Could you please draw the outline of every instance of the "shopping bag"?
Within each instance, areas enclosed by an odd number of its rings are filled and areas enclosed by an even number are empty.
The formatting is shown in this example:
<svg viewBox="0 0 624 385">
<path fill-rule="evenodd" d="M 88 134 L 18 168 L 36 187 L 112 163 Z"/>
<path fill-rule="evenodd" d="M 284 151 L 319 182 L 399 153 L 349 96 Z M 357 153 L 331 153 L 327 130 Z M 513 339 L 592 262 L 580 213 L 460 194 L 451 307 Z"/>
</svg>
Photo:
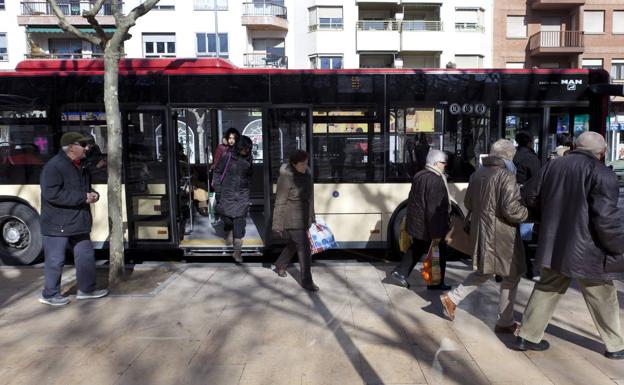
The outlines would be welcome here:
<svg viewBox="0 0 624 385">
<path fill-rule="evenodd" d="M 423 262 L 423 267 L 421 270 L 421 275 L 425 281 L 427 285 L 435 285 L 440 284 L 441 280 L 440 255 L 439 240 L 433 240 L 431 244 L 428 252 Z"/>
<path fill-rule="evenodd" d="M 316 217 L 316 223 L 313 223 L 308 230 L 307 233 L 310 245 L 311 254 L 316 254 L 329 249 L 338 247 L 333 234 L 322 218 Z"/>
<path fill-rule="evenodd" d="M 412 243 L 412 239 L 407 232 L 406 225 L 406 217 L 403 217 L 403 218 L 400 224 L 400 225 L 399 248 L 402 253 L 406 253 L 409 249 L 410 248 Z"/>
<path fill-rule="evenodd" d="M 473 252 L 473 246 L 470 240 L 469 234 L 465 232 L 464 225 L 464 221 L 456 215 L 451 215 L 451 227 L 445 238 L 445 240 L 448 246 L 460 252 L 469 256 L 472 256 Z"/>
</svg>

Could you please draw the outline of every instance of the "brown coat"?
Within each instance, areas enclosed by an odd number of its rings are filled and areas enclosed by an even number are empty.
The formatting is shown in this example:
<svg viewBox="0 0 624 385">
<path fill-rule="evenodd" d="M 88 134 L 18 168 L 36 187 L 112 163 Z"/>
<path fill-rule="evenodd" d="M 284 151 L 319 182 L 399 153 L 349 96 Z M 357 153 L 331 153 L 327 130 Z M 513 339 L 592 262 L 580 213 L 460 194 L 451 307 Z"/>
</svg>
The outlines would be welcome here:
<svg viewBox="0 0 624 385">
<path fill-rule="evenodd" d="M 507 170 L 502 159 L 495 157 L 488 157 L 483 160 L 483 166 L 471 176 L 464 203 L 465 207 L 471 212 L 470 219 L 470 238 L 473 245 L 473 268 L 484 274 L 496 274 L 502 276 L 517 276 L 523 274 L 525 270 L 524 251 L 519 232 L 518 224 L 524 221 L 528 215 L 527 209 L 521 201 L 519 189 L 514 175 Z"/>
<path fill-rule="evenodd" d="M 272 226 L 274 230 L 278 231 L 300 229 L 307 230 L 314 220 L 315 215 L 314 210 L 314 193 L 312 177 L 308 168 L 305 174 L 298 173 L 290 164 L 283 164 L 280 168 L 280 174 L 277 182 L 276 195 Z"/>
</svg>

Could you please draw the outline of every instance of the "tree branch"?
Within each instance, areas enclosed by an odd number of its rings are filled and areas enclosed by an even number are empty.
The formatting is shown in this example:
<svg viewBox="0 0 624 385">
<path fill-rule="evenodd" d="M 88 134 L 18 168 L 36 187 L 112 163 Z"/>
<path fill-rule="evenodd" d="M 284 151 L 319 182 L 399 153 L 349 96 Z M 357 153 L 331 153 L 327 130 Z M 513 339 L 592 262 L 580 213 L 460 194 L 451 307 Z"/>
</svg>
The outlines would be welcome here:
<svg viewBox="0 0 624 385">
<path fill-rule="evenodd" d="M 103 5 L 106 0 L 97 0 L 92 6 L 90 10 L 83 11 L 82 16 L 86 18 L 90 17 L 88 16 L 92 16 L 94 17 L 99 12 Z"/>
<path fill-rule="evenodd" d="M 96 36 L 81 32 L 80 30 L 68 22 L 65 16 L 59 6 L 57 0 L 46 0 L 51 7 L 53 12 L 59 20 L 58 24 L 61 29 L 76 36 L 81 39 L 89 42 L 95 45 L 101 46 L 102 42 L 102 39 Z"/>
</svg>

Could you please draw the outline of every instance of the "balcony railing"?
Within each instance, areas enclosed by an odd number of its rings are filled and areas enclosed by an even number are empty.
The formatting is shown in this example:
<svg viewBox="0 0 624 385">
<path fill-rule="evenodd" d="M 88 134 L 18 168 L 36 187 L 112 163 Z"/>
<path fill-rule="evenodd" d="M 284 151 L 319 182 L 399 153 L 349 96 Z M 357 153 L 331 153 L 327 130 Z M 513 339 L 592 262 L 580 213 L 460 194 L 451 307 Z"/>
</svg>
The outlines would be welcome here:
<svg viewBox="0 0 624 385">
<path fill-rule="evenodd" d="M 267 68 L 288 68 L 288 63 L 287 56 L 283 56 L 267 53 L 245 53 L 244 56 L 244 64 L 246 67 Z"/>
<path fill-rule="evenodd" d="M 21 15 L 25 16 L 44 15 L 54 15 L 52 9 L 46 1 L 25 1 L 21 3 Z M 82 0 L 78 0 L 60 4 L 58 5 L 65 16 L 81 16 L 83 11 L 89 10 L 93 7 L 94 1 Z M 98 13 L 99 16 L 108 16 L 113 14 L 112 12 L 111 1 L 107 1 L 102 7 Z M 119 5 L 123 6 L 123 3 L 119 1 Z"/>
<path fill-rule="evenodd" d="M 529 48 L 531 51 L 538 50 L 546 50 L 553 49 L 553 51 L 564 52 L 568 49 L 575 52 L 579 49 L 584 47 L 583 32 L 579 31 L 540 31 L 530 37 L 529 44 Z"/>
<path fill-rule="evenodd" d="M 228 8 L 228 0 L 194 0 L 194 10 L 205 11 L 226 11 Z"/>
<path fill-rule="evenodd" d="M 442 31 L 442 22 L 440 21 L 411 20 L 404 20 L 400 23 L 402 31 Z"/>
<path fill-rule="evenodd" d="M 344 26 L 342 19 L 337 19 L 337 21 L 323 22 L 316 24 L 309 25 L 309 31 L 311 32 L 325 30 L 342 30 Z"/>
<path fill-rule="evenodd" d="M 357 30 L 360 31 L 442 31 L 443 25 L 441 21 L 410 20 L 405 20 L 401 21 L 395 20 L 366 20 L 357 22 Z"/>
<path fill-rule="evenodd" d="M 286 7 L 280 4 L 268 2 L 257 3 L 255 2 L 253 3 L 243 3 L 243 16 L 272 16 L 287 19 L 287 11 Z"/>
<path fill-rule="evenodd" d="M 484 32 L 484 26 L 479 23 L 471 22 L 469 23 L 455 23 L 455 30 L 457 31 L 480 32 Z"/>
<path fill-rule="evenodd" d="M 48 54 L 42 53 L 44 54 L 26 54 L 25 57 L 27 59 L 90 59 L 103 58 L 104 54 L 102 53 L 60 53 Z"/>
</svg>

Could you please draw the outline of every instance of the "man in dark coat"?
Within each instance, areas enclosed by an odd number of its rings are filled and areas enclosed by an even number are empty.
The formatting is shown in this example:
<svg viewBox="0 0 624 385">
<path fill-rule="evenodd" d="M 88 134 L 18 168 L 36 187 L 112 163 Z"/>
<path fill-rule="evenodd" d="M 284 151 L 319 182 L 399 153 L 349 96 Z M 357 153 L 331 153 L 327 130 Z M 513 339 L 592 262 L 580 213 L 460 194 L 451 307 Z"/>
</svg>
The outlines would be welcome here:
<svg viewBox="0 0 624 385">
<path fill-rule="evenodd" d="M 606 151 L 606 143 L 600 133 L 586 132 L 579 136 L 576 142 L 576 150 L 563 157 L 548 162 L 538 177 L 527 186 L 524 193 L 527 204 L 541 212 L 541 222 L 537 258 L 541 271 L 540 281 L 536 284 L 525 311 L 516 346 L 520 350 L 545 350 L 550 346 L 543 338 L 544 331 L 552 316 L 559 300 L 567 289 L 573 278 L 577 279 L 589 310 L 606 348 L 605 356 L 614 359 L 624 359 L 624 337 L 621 333 L 617 292 L 612 280 L 624 278 L 624 273 L 605 273 L 604 267 L 606 254 L 616 255 L 624 253 L 624 227 L 621 222 L 621 214 L 617 207 L 619 190 L 616 175 L 601 161 Z"/>
<path fill-rule="evenodd" d="M 40 180 L 41 194 L 41 224 L 45 262 L 44 270 L 45 278 L 44 288 L 39 302 L 54 306 L 61 306 L 69 303 L 69 299 L 61 295 L 60 290 L 61 277 L 65 259 L 65 251 L 68 245 L 73 248 L 78 288 L 77 299 L 99 298 L 108 295 L 107 289 L 96 290 L 95 264 L 94 253 L 89 234 L 91 230 L 92 220 L 90 205 L 99 200 L 99 194 L 92 189 L 88 170 L 79 161 L 85 157 L 88 147 L 89 137 L 76 132 L 67 132 L 62 137 L 60 142 L 62 150 L 45 165 L 42 171 Z"/>
<path fill-rule="evenodd" d="M 532 147 L 533 143 L 533 138 L 528 132 L 521 131 L 516 134 L 515 139 L 518 145 L 516 154 L 514 157 L 513 162 L 516 168 L 516 178 L 517 182 L 521 187 L 529 180 L 538 174 L 541 167 L 541 162 Z M 534 276 L 533 270 L 532 257 L 534 257 L 532 251 L 528 246 L 529 240 L 523 240 L 523 245 L 525 253 L 526 272 L 525 277 L 532 280 Z"/>
<path fill-rule="evenodd" d="M 400 264 L 396 266 L 390 276 L 402 286 L 409 287 L 407 279 L 420 258 L 427 253 L 433 240 L 443 240 L 449 230 L 450 217 L 449 219 L 450 207 L 446 178 L 444 171 L 447 161 L 447 155 L 441 150 L 430 150 L 427 156 L 425 169 L 417 173 L 414 177 L 408 199 L 407 214 L 406 218 L 407 232 L 412 238 L 412 248 L 405 253 Z M 432 290 L 450 290 L 444 283 L 446 259 L 443 251 L 445 246 L 441 246 L 440 260 L 441 280 L 439 284 L 427 286 Z"/>
</svg>

